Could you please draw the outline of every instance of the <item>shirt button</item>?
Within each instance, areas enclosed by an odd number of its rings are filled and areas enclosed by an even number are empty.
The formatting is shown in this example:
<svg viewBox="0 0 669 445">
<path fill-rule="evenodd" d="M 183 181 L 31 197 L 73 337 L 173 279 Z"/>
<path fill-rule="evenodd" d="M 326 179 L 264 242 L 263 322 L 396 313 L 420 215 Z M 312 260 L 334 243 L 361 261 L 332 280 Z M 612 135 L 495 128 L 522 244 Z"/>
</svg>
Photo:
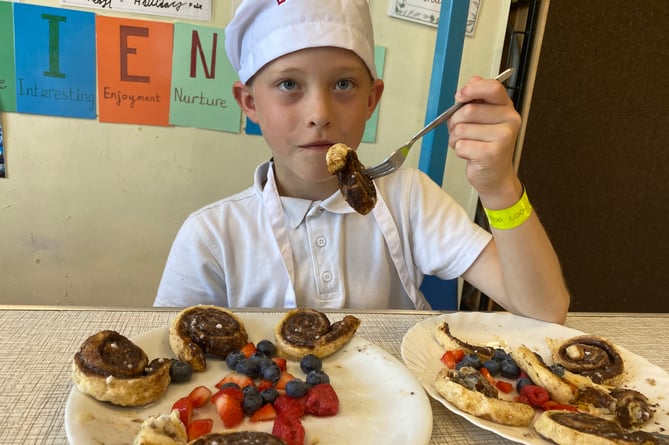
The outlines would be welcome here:
<svg viewBox="0 0 669 445">
<path fill-rule="evenodd" d="M 325 237 L 318 237 L 316 241 L 317 246 L 321 247 L 325 247 L 327 245 L 327 241 Z"/>
<path fill-rule="evenodd" d="M 328 282 L 330 282 L 333 278 L 333 276 L 331 272 L 325 271 L 327 272 L 323 272 L 321 276 L 323 281 Z"/>
</svg>

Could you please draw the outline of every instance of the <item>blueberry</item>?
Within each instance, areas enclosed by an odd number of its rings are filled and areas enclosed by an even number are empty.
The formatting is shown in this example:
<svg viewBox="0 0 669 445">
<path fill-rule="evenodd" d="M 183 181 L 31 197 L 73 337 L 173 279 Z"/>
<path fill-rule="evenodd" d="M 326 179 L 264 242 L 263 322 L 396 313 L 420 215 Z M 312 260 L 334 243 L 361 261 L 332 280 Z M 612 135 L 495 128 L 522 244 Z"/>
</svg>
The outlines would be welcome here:
<svg viewBox="0 0 669 445">
<path fill-rule="evenodd" d="M 273 357 L 276 353 L 276 346 L 271 341 L 267 340 L 262 340 L 258 342 L 256 346 L 256 350 L 264 354 L 268 357 Z"/>
<path fill-rule="evenodd" d="M 313 386 L 322 383 L 329 383 L 330 381 L 329 377 L 324 371 L 320 370 L 315 370 L 309 372 L 306 377 L 306 383 Z"/>
<path fill-rule="evenodd" d="M 241 388 L 237 383 L 233 382 L 227 382 L 223 384 L 219 389 L 227 388 L 228 387 L 232 387 L 241 390 Z M 251 385 L 246 385 L 249 386 Z"/>
<path fill-rule="evenodd" d="M 243 374 L 251 378 L 257 378 L 259 371 L 258 363 L 250 358 L 246 359 L 240 361 L 237 365 L 235 369 L 236 372 Z"/>
<path fill-rule="evenodd" d="M 492 359 L 498 362 L 501 362 L 507 358 L 508 358 L 508 355 L 503 349 L 499 348 L 495 348 L 494 353 Z"/>
<path fill-rule="evenodd" d="M 565 367 L 559 364 L 554 364 L 550 366 L 549 367 L 549 368 L 553 374 L 554 374 L 559 377 L 563 377 L 565 373 Z"/>
<path fill-rule="evenodd" d="M 286 395 L 290 397 L 297 398 L 301 397 L 305 395 L 308 389 L 308 387 L 306 383 L 298 379 L 294 379 L 287 382 L 285 388 Z"/>
<path fill-rule="evenodd" d="M 496 376 L 500 373 L 500 369 L 501 367 L 500 362 L 490 359 L 492 360 L 487 360 L 483 362 L 483 367 L 485 367 L 489 372 L 492 376 Z"/>
<path fill-rule="evenodd" d="M 475 354 L 466 354 L 461 361 L 456 364 L 456 371 L 464 367 L 470 367 L 479 370 L 483 365 L 481 359 Z"/>
<path fill-rule="evenodd" d="M 261 374 L 263 378 L 269 381 L 274 382 L 280 379 L 281 374 L 281 370 L 278 365 L 274 364 L 274 366 L 268 366 L 261 369 Z"/>
<path fill-rule="evenodd" d="M 272 403 L 279 395 L 278 391 L 274 388 L 269 388 L 265 389 L 260 393 L 265 403 Z"/>
<path fill-rule="evenodd" d="M 192 366 L 188 363 L 175 359 L 171 359 L 170 376 L 171 382 L 176 383 L 182 383 L 187 382 L 191 379 L 193 372 Z"/>
<path fill-rule="evenodd" d="M 249 391 L 245 393 L 242 406 L 243 406 L 243 410 L 246 415 L 251 415 L 256 411 L 265 403 L 263 398 L 261 394 L 256 390 L 254 391 Z"/>
<path fill-rule="evenodd" d="M 521 388 L 529 384 L 533 384 L 533 381 L 528 377 L 522 377 L 517 381 L 516 386 L 516 390 L 520 393 Z"/>
<path fill-rule="evenodd" d="M 300 363 L 300 367 L 305 374 L 307 374 L 311 371 L 317 370 L 321 370 L 322 366 L 322 360 L 314 354 L 307 354 L 301 359 Z"/>
<path fill-rule="evenodd" d="M 229 369 L 234 370 L 235 370 L 238 363 L 245 358 L 244 354 L 240 351 L 236 351 L 236 352 L 229 353 L 226 357 L 225 361 Z"/>
<path fill-rule="evenodd" d="M 520 375 L 520 369 L 514 360 L 510 356 L 503 360 L 500 364 L 500 371 L 502 376 L 511 379 L 517 379 Z"/>
</svg>

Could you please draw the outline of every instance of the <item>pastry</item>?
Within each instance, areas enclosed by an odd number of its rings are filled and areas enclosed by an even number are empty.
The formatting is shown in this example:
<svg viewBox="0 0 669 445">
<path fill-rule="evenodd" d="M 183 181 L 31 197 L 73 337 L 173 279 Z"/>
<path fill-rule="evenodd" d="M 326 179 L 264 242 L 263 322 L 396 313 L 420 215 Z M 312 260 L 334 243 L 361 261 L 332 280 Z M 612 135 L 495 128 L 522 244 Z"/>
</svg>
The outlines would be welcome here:
<svg viewBox="0 0 669 445">
<path fill-rule="evenodd" d="M 588 377 L 595 383 L 614 386 L 620 383 L 624 375 L 624 365 L 623 360 L 615 346 L 605 339 L 594 335 L 581 335 L 566 340 L 546 339 L 551 352 L 553 361 L 573 373 Z"/>
<path fill-rule="evenodd" d="M 442 322 L 437 328 L 435 332 L 435 337 L 437 341 L 446 351 L 450 350 L 461 349 L 470 354 L 477 354 L 482 360 L 486 360 L 492 358 L 494 354 L 494 348 L 486 346 L 470 344 L 452 335 L 450 331 L 450 325 L 446 322 Z"/>
<path fill-rule="evenodd" d="M 336 175 L 338 180 L 340 189 L 345 199 L 354 210 L 363 215 L 367 214 L 372 210 L 376 203 L 377 198 L 375 185 L 371 178 L 365 172 L 364 167 L 359 160 L 355 151 L 344 144 L 338 143 L 330 147 L 326 155 L 326 159 L 328 170 L 331 174 Z"/>
<path fill-rule="evenodd" d="M 298 360 L 308 354 L 313 354 L 321 358 L 331 355 L 338 350 L 352 338 L 360 324 L 360 320 L 353 316 L 347 315 L 341 320 L 331 324 L 329 320 L 325 314 L 314 309 L 298 308 L 287 312 L 275 328 L 275 337 L 277 345 L 283 355 Z"/>
<path fill-rule="evenodd" d="M 164 414 L 155 416 L 151 416 L 142 422 L 139 432 L 133 441 L 133 445 L 183 445 L 187 444 L 187 432 L 186 428 L 182 422 L 178 410 L 172 410 L 170 414 Z"/>
<path fill-rule="evenodd" d="M 90 336 L 82 345 L 79 351 L 75 354 L 72 366 L 72 379 L 79 390 L 99 400 L 122 406 L 143 406 L 158 400 L 164 393 L 170 382 L 170 369 L 171 363 L 168 358 L 159 358 L 149 362 L 146 353 L 129 339 L 114 331 L 105 330 Z"/>
<path fill-rule="evenodd" d="M 434 383 L 435 388 L 442 397 L 459 409 L 472 415 L 501 424 L 515 426 L 529 426 L 533 419 L 535 414 L 534 409 L 527 404 L 504 400 L 499 398 L 497 389 L 487 381 L 480 372 L 473 368 L 464 366 L 459 370 L 442 369 L 437 376 Z"/>
<path fill-rule="evenodd" d="M 238 350 L 248 342 L 248 336 L 244 324 L 235 314 L 228 310 L 217 306 L 209 305 L 199 305 L 186 308 L 176 315 L 171 322 L 169 332 L 169 343 L 174 354 L 182 361 L 190 363 L 194 371 L 201 372 L 206 370 L 206 356 L 212 356 L 224 359 L 229 353 Z"/>
<path fill-rule="evenodd" d="M 534 428 L 541 436 L 554 442 L 559 445 L 610 445 L 641 444 L 648 445 L 661 443 L 648 432 L 640 431 L 626 432 L 617 422 L 597 417 L 586 413 L 553 410 L 543 412 L 534 424 Z"/>
</svg>

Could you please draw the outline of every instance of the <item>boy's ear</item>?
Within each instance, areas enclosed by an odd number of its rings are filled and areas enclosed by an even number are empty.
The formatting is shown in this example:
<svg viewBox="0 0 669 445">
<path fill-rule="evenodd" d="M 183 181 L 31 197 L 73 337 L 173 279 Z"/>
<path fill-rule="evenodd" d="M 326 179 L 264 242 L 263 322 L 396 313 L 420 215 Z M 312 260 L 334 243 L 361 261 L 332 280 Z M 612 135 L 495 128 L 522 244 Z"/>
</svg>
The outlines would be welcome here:
<svg viewBox="0 0 669 445">
<path fill-rule="evenodd" d="M 368 108 L 367 119 L 370 118 L 379 102 L 381 97 L 384 90 L 384 83 L 382 79 L 377 79 L 372 82 L 370 88 L 370 92 L 368 100 Z"/>
<path fill-rule="evenodd" d="M 255 101 L 253 95 L 252 87 L 245 85 L 239 81 L 236 81 L 233 85 L 233 94 L 236 101 L 246 116 L 255 123 L 258 123 L 256 115 Z"/>
</svg>

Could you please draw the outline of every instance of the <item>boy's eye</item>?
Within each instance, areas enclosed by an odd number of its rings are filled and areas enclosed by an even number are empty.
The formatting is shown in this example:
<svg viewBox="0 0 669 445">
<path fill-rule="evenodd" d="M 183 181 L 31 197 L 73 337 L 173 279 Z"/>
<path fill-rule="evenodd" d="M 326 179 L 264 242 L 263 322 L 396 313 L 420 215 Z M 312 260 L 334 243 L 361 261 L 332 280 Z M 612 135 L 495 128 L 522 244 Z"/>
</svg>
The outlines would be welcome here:
<svg viewBox="0 0 669 445">
<path fill-rule="evenodd" d="M 337 89 L 347 89 L 351 88 L 352 84 L 350 80 L 346 79 L 342 79 L 337 81 L 336 86 Z"/>
<path fill-rule="evenodd" d="M 282 89 L 285 90 L 292 90 L 296 88 L 296 82 L 292 80 L 285 80 L 280 82 L 278 86 Z"/>
</svg>

